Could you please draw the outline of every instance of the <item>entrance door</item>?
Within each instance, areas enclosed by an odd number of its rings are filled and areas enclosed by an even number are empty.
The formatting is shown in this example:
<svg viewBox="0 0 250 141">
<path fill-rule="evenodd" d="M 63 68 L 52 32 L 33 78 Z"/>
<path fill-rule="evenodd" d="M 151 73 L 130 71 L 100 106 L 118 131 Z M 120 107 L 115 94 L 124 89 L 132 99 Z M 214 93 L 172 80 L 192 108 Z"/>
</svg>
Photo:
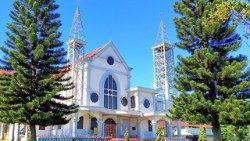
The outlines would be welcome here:
<svg viewBox="0 0 250 141">
<path fill-rule="evenodd" d="M 105 137 L 112 137 L 112 138 L 116 137 L 116 125 L 114 124 L 106 124 L 105 127 Z"/>
<path fill-rule="evenodd" d="M 105 121 L 104 132 L 105 137 L 109 137 L 114 138 L 116 137 L 116 124 L 114 120 L 110 118 L 109 118 Z"/>
</svg>

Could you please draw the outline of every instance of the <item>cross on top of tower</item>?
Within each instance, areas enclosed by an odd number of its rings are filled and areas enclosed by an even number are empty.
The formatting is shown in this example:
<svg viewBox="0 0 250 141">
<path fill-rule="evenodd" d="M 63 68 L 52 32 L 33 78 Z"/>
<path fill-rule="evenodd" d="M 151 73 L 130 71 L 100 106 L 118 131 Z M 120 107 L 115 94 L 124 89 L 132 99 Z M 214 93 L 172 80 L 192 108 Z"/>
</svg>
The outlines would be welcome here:
<svg viewBox="0 0 250 141">
<path fill-rule="evenodd" d="M 167 33 L 165 23 L 162 17 L 163 17 L 161 13 L 161 18 L 159 27 L 156 39 L 156 44 L 159 44 L 166 43 L 168 39 L 167 37 Z"/>
<path fill-rule="evenodd" d="M 79 7 L 80 4 L 80 0 L 77 1 L 77 6 L 74 17 L 72 25 L 69 36 L 69 41 L 73 40 L 74 39 L 80 40 L 84 42 L 85 41 L 84 38 L 85 37 L 84 34 L 83 30 L 84 30 L 83 24 L 81 19 L 81 15 Z"/>
</svg>

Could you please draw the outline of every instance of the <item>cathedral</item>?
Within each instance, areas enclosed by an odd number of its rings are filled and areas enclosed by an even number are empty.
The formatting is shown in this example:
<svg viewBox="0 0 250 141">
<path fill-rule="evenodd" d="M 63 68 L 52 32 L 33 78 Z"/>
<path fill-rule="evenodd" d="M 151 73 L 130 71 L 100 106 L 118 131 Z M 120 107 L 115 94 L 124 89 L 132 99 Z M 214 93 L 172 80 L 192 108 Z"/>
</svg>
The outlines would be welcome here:
<svg viewBox="0 0 250 141">
<path fill-rule="evenodd" d="M 74 95 L 74 99 L 68 102 L 73 102 L 79 104 L 79 109 L 78 113 L 73 114 L 69 123 L 65 125 L 50 127 L 37 127 L 37 137 L 49 137 L 53 136 L 62 137 L 73 137 L 92 136 L 118 138 L 124 138 L 124 133 L 126 128 L 128 129 L 130 138 L 154 139 L 156 135 L 157 126 L 164 126 L 166 130 L 166 134 L 171 134 L 171 122 L 167 122 L 165 115 L 167 109 L 170 104 L 170 95 L 174 95 L 172 88 L 172 80 L 169 76 L 173 75 L 173 71 L 168 71 L 173 69 L 173 58 L 173 47 L 163 41 L 156 44 L 153 48 L 155 79 L 154 86 L 156 88 L 132 87 L 130 85 L 131 72 L 132 70 L 121 55 L 115 44 L 111 41 L 110 41 L 88 53 L 84 54 L 85 42 L 84 38 L 82 35 L 82 23 L 79 8 L 76 9 L 68 43 L 68 58 L 71 64 L 71 72 L 66 75 L 70 75 L 75 83 L 75 87 L 73 90 L 61 92 L 66 95 Z M 164 36 L 164 25 L 161 21 L 160 30 L 159 36 Z"/>
</svg>

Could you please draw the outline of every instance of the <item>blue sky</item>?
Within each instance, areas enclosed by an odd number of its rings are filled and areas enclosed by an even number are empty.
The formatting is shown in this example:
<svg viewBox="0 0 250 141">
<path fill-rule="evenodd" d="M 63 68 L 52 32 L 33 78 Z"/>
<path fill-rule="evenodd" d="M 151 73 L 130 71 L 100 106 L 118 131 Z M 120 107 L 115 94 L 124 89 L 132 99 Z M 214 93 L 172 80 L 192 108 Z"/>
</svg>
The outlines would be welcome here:
<svg viewBox="0 0 250 141">
<path fill-rule="evenodd" d="M 163 12 L 163 18 L 166 23 L 166 27 L 167 29 L 169 42 L 174 43 L 178 41 L 176 37 L 175 28 L 173 23 L 173 19 L 176 15 L 172 7 L 174 0 L 81 0 L 80 4 L 80 8 L 85 29 L 83 30 L 86 37 L 87 44 L 84 51 L 88 52 L 111 40 L 112 40 L 129 66 L 133 68 L 131 82 L 131 86 L 136 86 L 153 87 L 153 80 L 152 47 L 155 42 L 160 20 L 160 13 Z M 57 0 L 57 3 L 61 6 L 57 12 L 61 14 L 62 27 L 59 29 L 62 33 L 61 41 L 64 41 L 64 47 L 66 48 L 66 42 L 68 38 L 71 25 L 76 7 L 76 0 Z M 6 39 L 5 32 L 7 31 L 6 27 L 6 23 L 10 21 L 8 14 L 12 6 L 12 0 L 1 0 L 2 6 L 0 9 L 0 46 L 4 45 L 4 40 Z M 238 52 L 248 56 L 250 59 L 250 48 L 246 47 L 246 45 L 243 41 L 241 49 Z M 187 53 L 179 49 L 175 49 L 175 56 L 180 55 L 187 55 Z"/>
</svg>

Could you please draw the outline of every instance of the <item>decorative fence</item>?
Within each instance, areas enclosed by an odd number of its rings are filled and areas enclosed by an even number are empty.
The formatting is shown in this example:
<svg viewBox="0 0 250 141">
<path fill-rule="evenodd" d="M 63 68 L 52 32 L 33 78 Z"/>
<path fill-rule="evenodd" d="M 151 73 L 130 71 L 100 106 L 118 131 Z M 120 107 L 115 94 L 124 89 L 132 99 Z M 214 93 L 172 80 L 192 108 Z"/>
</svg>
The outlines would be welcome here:
<svg viewBox="0 0 250 141">
<path fill-rule="evenodd" d="M 38 138 L 38 141 L 121 141 L 121 140 L 124 141 L 125 141 L 124 139 L 120 139 L 120 140 L 118 138 L 112 138 L 114 139 L 109 138 L 99 137 L 82 137 L 80 138 Z M 178 138 L 166 138 L 165 141 L 191 141 L 191 139 L 180 138 L 176 139 Z M 136 141 L 138 140 L 139 141 L 148 141 L 150 140 L 136 139 Z"/>
<path fill-rule="evenodd" d="M 38 141 L 106 141 L 110 138 L 95 137 L 83 137 L 79 138 L 38 138 Z"/>
</svg>

